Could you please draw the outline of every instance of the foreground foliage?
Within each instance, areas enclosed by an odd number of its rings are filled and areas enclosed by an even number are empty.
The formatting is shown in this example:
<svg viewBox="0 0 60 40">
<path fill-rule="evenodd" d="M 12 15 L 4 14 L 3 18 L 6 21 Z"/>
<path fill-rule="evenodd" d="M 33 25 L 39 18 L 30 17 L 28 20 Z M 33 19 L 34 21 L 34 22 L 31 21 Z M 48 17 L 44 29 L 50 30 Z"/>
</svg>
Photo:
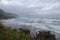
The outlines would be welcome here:
<svg viewBox="0 0 60 40">
<path fill-rule="evenodd" d="M 55 35 L 50 33 L 50 31 L 39 31 L 39 33 L 37 33 L 34 37 L 30 35 L 30 30 L 25 29 L 21 29 L 21 27 L 19 30 L 13 29 L 10 27 L 4 28 L 6 27 L 2 25 L 4 24 L 0 23 L 0 40 L 56 40 Z"/>
</svg>

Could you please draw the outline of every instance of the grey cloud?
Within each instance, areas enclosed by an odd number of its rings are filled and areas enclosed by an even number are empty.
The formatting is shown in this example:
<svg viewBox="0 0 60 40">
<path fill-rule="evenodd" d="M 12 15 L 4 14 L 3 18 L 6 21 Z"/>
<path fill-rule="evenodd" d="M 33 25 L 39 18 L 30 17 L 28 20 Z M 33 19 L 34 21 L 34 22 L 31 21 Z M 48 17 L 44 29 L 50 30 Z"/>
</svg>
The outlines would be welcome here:
<svg viewBox="0 0 60 40">
<path fill-rule="evenodd" d="M 16 14 L 42 14 L 42 15 L 44 14 L 45 15 L 45 14 L 51 14 L 57 12 L 57 13 L 60 13 L 60 6 L 59 5 L 60 5 L 60 0 L 15 0 L 16 3 L 14 5 L 12 5 L 13 3 L 11 3 L 11 5 L 10 4 L 5 5 L 5 4 L 0 4 L 0 8 L 4 9 L 6 11 L 8 12 L 16 13 Z M 12 0 L 8 0 L 8 1 L 12 1 Z M 20 5 L 21 2 L 22 4 Z M 18 2 L 19 2 L 19 5 Z M 56 6 L 58 6 L 56 7 Z M 14 1 L 14 0 L 13 1 Z M 18 5 L 17 4 L 18 4 Z"/>
<path fill-rule="evenodd" d="M 60 0 L 39 0 L 42 2 L 60 2 Z"/>
<path fill-rule="evenodd" d="M 25 7 L 23 6 L 8 6 L 0 5 L 0 8 L 3 9 L 4 9 L 4 11 L 17 14 L 22 15 L 20 14 L 26 15 L 30 15 L 28 14 L 32 15 L 30 14 L 36 14 L 34 11 L 34 9 Z"/>
</svg>

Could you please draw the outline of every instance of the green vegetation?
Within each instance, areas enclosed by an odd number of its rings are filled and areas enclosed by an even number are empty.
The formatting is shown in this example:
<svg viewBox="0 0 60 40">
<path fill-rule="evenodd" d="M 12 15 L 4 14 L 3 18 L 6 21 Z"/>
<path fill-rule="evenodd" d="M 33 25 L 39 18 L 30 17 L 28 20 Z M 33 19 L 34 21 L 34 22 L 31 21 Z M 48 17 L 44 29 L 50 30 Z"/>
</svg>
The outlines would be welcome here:
<svg viewBox="0 0 60 40">
<path fill-rule="evenodd" d="M 21 27 L 19 30 L 13 29 L 10 27 L 9 28 L 7 27 L 6 29 L 5 25 L 4 27 L 2 23 L 0 23 L 0 40 L 56 40 L 55 35 L 51 34 L 49 30 L 48 32 L 46 31 L 38 31 L 40 32 L 36 34 L 35 37 L 32 37 L 30 34 L 30 30 L 25 29 L 21 29 Z"/>
<path fill-rule="evenodd" d="M 30 31 L 28 30 L 19 29 L 19 31 L 18 31 L 15 29 L 10 28 L 12 27 L 6 28 L 0 23 L 0 40 L 32 40 L 32 36 L 30 35 Z"/>
</svg>

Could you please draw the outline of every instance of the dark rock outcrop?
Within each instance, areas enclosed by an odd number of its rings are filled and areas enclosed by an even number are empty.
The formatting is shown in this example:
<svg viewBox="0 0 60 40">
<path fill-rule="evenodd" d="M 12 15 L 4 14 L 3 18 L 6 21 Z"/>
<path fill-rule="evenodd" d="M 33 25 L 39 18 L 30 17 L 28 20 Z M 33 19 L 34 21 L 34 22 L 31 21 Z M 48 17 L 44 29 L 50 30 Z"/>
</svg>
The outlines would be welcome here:
<svg viewBox="0 0 60 40">
<path fill-rule="evenodd" d="M 56 40 L 56 39 L 55 35 L 50 33 L 50 31 L 39 31 L 38 35 L 37 33 L 36 36 L 36 40 Z"/>
</svg>

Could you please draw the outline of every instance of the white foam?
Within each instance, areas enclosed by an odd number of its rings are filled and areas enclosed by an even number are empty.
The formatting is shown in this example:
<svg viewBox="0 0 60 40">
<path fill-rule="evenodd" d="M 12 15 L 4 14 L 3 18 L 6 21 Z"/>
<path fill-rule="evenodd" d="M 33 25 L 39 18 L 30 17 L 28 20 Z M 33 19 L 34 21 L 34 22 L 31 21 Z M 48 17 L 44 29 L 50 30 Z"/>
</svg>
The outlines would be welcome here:
<svg viewBox="0 0 60 40">
<path fill-rule="evenodd" d="M 27 25 L 32 25 L 34 27 L 47 30 L 52 30 L 58 33 L 60 33 L 60 24 L 59 26 L 60 20 L 56 19 L 52 19 L 44 18 L 17 18 L 15 19 L 3 20 L 2 20 L 6 26 L 7 25 L 15 24 L 22 25 L 20 24 Z M 59 22 L 56 22 L 57 21 Z"/>
</svg>

